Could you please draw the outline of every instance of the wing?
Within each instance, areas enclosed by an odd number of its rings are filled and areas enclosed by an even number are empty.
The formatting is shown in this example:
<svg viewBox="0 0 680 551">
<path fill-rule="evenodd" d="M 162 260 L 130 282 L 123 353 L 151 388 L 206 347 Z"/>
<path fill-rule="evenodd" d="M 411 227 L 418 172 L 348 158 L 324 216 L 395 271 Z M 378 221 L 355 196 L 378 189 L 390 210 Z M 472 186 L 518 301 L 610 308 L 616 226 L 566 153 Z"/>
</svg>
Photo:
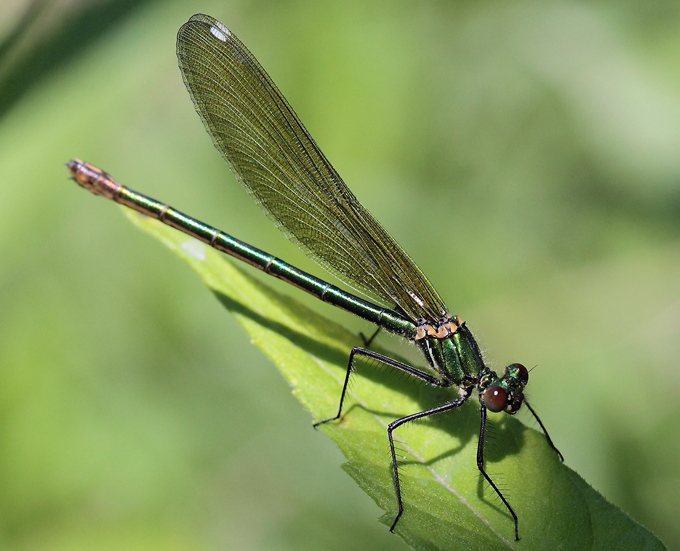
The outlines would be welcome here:
<svg viewBox="0 0 680 551">
<path fill-rule="evenodd" d="M 197 14 L 179 29 L 177 40 L 177 56 L 184 81 L 199 114 L 214 143 L 240 182 L 260 207 L 282 232 L 316 262 L 350 286 L 372 297 L 385 306 L 399 310 L 414 321 L 425 320 L 435 324 L 447 310 L 442 300 L 419 268 L 380 224 L 358 201 L 320 150 L 291 107 L 257 60 L 226 26 L 210 16 Z"/>
</svg>

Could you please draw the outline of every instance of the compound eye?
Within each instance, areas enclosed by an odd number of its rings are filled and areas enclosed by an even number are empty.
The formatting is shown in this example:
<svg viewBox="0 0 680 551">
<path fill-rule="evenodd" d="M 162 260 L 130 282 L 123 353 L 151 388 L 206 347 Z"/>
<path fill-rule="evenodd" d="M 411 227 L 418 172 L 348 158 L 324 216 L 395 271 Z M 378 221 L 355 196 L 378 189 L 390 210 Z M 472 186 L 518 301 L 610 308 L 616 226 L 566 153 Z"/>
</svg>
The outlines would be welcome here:
<svg viewBox="0 0 680 551">
<path fill-rule="evenodd" d="M 517 369 L 518 373 L 518 379 L 524 387 L 528 383 L 529 373 L 526 367 L 519 363 L 513 363 L 512 365 Z"/>
<path fill-rule="evenodd" d="M 503 388 L 499 386 L 493 386 L 486 389 L 483 393 L 483 401 L 485 406 L 492 412 L 499 412 L 504 410 L 507 404 L 507 394 Z"/>
</svg>

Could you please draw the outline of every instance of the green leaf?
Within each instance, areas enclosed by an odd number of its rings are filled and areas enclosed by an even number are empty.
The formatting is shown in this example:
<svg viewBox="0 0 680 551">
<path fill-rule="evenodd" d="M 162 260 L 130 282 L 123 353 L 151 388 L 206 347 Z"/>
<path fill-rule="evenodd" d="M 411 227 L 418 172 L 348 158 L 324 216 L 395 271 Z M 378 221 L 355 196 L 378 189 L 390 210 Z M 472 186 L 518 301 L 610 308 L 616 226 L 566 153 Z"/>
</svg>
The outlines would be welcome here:
<svg viewBox="0 0 680 551">
<path fill-rule="evenodd" d="M 398 428 L 404 512 L 395 532 L 417 550 L 467 549 L 492 550 L 522 549 L 629 550 L 660 550 L 666 548 L 656 537 L 602 497 L 578 475 L 562 463 L 541 434 L 505 414 L 490 414 L 492 425 L 486 448 L 486 469 L 502 488 L 519 517 L 520 542 L 514 540 L 512 517 L 480 476 L 475 463 L 479 418 L 478 409 L 472 401 L 459 410 Z M 316 421 L 335 415 L 351 347 L 359 344 L 357 336 L 260 282 L 221 254 L 202 243 L 149 218 L 124 209 L 134 224 L 153 235 L 193 268 L 224 306 L 236 316 L 255 344 L 268 356 L 289 382 L 297 398 Z M 386 431 L 387 423 L 399 417 L 429 408 L 455 396 L 455 391 L 428 387 L 365 364 L 360 368 L 341 421 L 323 425 L 318 429 L 334 441 L 348 460 L 342 467 L 386 512 L 380 521 L 390 527 L 397 510 Z"/>
</svg>

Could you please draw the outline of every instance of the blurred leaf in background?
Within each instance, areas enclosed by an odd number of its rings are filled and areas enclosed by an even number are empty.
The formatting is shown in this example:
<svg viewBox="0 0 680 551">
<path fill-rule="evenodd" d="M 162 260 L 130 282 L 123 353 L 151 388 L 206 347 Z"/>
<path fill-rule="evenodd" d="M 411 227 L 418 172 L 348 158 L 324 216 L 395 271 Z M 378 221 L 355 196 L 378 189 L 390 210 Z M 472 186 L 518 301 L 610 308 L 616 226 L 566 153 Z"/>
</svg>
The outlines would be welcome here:
<svg viewBox="0 0 680 551">
<path fill-rule="evenodd" d="M 516 360 L 533 367 L 530 396 L 571 468 L 674 548 L 680 547 L 680 449 L 680 94 L 680 6 L 672 2 L 578 4 L 352 0 L 344 2 L 264 1 L 11 1 L 0 5 L 0 544 L 6 549 L 394 549 L 404 545 L 376 521 L 381 511 L 340 471 L 341 455 L 311 424 L 282 379 L 187 268 L 124 221 L 118 210 L 69 183 L 63 163 L 76 156 L 103 167 L 121 181 L 319 275 L 319 270 L 279 234 L 235 182 L 208 138 L 183 86 L 174 55 L 175 32 L 194 12 L 208 12 L 228 24 L 260 59 L 352 190 L 414 258 L 455 313 L 467 320 L 496 368 Z M 368 329 L 348 315 L 313 305 L 355 331 Z M 381 335 L 382 346 L 399 344 Z"/>
</svg>

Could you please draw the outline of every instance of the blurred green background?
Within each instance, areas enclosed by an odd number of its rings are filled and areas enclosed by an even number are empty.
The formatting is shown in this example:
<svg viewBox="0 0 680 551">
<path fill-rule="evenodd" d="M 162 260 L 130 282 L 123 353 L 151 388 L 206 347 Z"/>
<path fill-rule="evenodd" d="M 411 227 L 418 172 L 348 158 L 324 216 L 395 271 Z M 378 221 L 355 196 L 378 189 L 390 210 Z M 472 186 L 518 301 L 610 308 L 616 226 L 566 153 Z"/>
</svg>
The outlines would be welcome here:
<svg viewBox="0 0 680 551">
<path fill-rule="evenodd" d="M 340 2 L 290 0 L 37 1 L 4 0 L 0 8 L 0 548 L 13 550 L 140 549 L 337 550 L 406 548 L 377 521 L 380 511 L 339 468 L 343 458 L 292 397 L 285 382 L 186 265 L 126 221 L 117 208 L 70 183 L 63 163 L 74 157 L 95 163 L 126 185 L 157 198 L 317 274 L 323 274 L 279 234 L 236 183 L 205 132 L 182 83 L 174 52 L 175 32 L 194 12 L 206 12 L 225 22 L 259 58 L 353 191 L 416 260 L 454 312 L 467 320 L 496 369 L 517 360 L 533 368 L 529 396 L 568 463 L 605 496 L 660 536 L 670 548 L 680 548 L 680 77 L 680 5 L 676 2 L 480 2 L 351 0 Z M 349 315 L 318 304 L 320 311 L 357 331 L 370 329 Z"/>
</svg>

